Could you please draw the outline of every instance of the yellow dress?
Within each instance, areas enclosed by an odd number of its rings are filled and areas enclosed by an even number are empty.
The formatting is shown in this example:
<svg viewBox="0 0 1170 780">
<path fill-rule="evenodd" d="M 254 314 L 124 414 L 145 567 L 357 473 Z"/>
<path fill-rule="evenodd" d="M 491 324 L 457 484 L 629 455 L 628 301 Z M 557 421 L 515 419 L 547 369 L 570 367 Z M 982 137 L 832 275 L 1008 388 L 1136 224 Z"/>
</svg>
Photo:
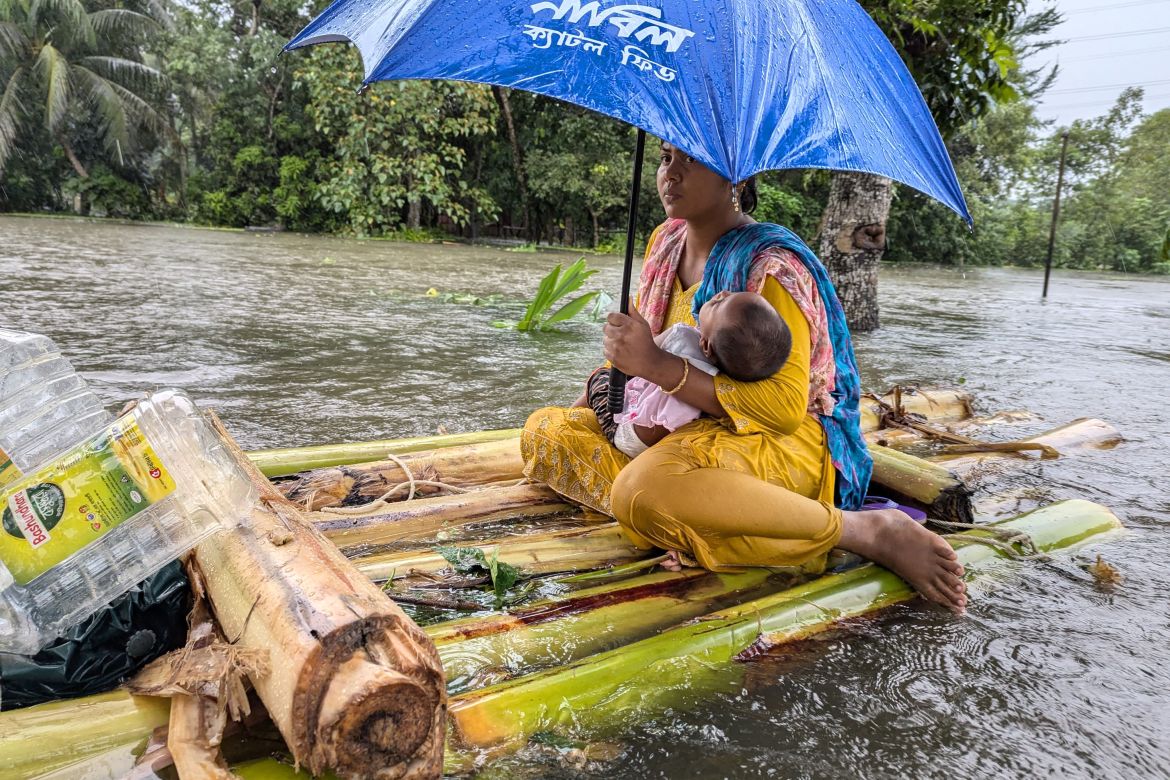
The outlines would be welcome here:
<svg viewBox="0 0 1170 780">
<path fill-rule="evenodd" d="M 727 416 L 718 420 L 704 417 L 680 428 L 633 460 L 606 441 L 594 412 L 588 408 L 545 408 L 532 413 L 520 439 L 526 475 L 574 501 L 615 517 L 631 541 L 640 547 L 683 551 L 712 571 L 742 566 L 802 566 L 816 570 L 840 537 L 842 514 L 833 504 L 835 474 L 821 424 L 808 410 L 810 339 L 808 322 L 791 296 L 775 279 L 767 278 L 762 294 L 788 324 L 794 345 L 788 361 L 774 376 L 757 382 L 740 382 L 720 374 L 715 377 L 716 394 Z M 691 311 L 698 284 L 684 291 L 676 278 L 664 329 L 678 323 L 695 324 Z"/>
</svg>

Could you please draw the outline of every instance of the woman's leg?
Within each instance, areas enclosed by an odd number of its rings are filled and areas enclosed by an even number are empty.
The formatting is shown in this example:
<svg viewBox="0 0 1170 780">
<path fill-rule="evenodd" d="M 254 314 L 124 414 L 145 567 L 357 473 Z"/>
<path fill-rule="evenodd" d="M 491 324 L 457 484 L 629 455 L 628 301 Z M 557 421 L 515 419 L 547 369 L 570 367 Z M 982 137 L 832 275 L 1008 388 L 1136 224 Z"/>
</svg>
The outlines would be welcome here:
<svg viewBox="0 0 1170 780">
<path fill-rule="evenodd" d="M 897 510 L 870 512 L 846 512 L 744 473 L 725 469 L 703 467 L 696 463 L 687 442 L 667 439 L 633 461 L 618 476 L 612 487 L 612 511 L 635 545 L 689 553 L 708 569 L 742 566 L 803 565 L 812 569 L 823 565 L 824 555 L 835 545 L 856 553 L 894 570 L 925 597 L 960 613 L 966 606 L 963 569 L 950 545 Z"/>
<path fill-rule="evenodd" d="M 697 559 L 703 567 L 714 570 L 742 566 L 806 566 L 816 570 L 823 567 L 825 554 L 836 545 L 841 532 L 842 513 L 831 505 L 807 498 L 748 474 L 727 469 L 702 467 L 690 457 L 692 450 L 686 441 L 666 439 L 637 458 L 618 475 L 612 489 L 612 512 L 635 545 L 683 551 Z"/>
<path fill-rule="evenodd" d="M 614 479 L 630 459 L 606 440 L 594 412 L 588 408 L 566 408 L 551 407 L 538 410 L 529 417 L 521 435 L 521 451 L 524 462 L 524 473 L 528 478 L 545 484 L 570 499 L 604 514 L 610 514 L 610 493 Z"/>
</svg>

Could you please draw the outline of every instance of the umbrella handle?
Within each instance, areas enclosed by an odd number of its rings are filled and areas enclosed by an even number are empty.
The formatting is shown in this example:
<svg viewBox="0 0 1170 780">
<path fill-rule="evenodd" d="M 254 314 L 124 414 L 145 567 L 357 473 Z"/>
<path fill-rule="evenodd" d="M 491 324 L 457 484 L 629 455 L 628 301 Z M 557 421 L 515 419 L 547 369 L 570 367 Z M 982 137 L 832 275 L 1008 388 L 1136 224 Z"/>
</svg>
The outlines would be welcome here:
<svg viewBox="0 0 1170 780">
<path fill-rule="evenodd" d="M 645 131 L 638 128 L 630 196 L 622 290 L 619 305 L 621 314 L 628 314 L 630 305 L 630 293 L 635 236 L 646 135 Z M 608 411 L 615 416 L 624 410 L 624 394 L 627 376 L 616 368 L 611 368 L 608 401 Z"/>
<path fill-rule="evenodd" d="M 613 416 L 620 413 L 624 410 L 625 390 L 627 376 L 617 368 L 611 367 L 610 372 L 608 394 L 608 410 Z"/>
</svg>

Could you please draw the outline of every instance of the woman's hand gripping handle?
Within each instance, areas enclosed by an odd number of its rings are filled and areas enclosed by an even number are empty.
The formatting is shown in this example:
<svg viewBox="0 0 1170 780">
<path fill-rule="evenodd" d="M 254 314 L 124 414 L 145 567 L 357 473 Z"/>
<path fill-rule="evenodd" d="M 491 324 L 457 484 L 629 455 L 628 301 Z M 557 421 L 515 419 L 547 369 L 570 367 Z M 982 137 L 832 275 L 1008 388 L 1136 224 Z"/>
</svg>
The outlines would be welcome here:
<svg viewBox="0 0 1170 780">
<path fill-rule="evenodd" d="M 620 413 L 624 406 L 624 391 L 627 376 L 648 378 L 670 356 L 655 344 L 650 327 L 634 306 L 628 315 L 617 313 L 609 313 L 605 327 L 604 354 L 612 365 L 609 388 L 609 411 L 614 414 Z"/>
<path fill-rule="evenodd" d="M 615 367 L 611 373 L 610 398 L 610 410 L 614 409 L 615 399 L 619 413 L 624 403 L 624 375 L 639 377 L 675 393 L 678 399 L 717 419 L 725 416 L 725 412 L 717 396 L 713 378 L 702 371 L 686 369 L 683 359 L 662 349 L 655 343 L 648 324 L 634 308 L 630 316 L 614 313 L 609 314 L 605 328 L 605 355 Z M 621 394 L 615 393 L 614 372 L 623 377 Z"/>
</svg>

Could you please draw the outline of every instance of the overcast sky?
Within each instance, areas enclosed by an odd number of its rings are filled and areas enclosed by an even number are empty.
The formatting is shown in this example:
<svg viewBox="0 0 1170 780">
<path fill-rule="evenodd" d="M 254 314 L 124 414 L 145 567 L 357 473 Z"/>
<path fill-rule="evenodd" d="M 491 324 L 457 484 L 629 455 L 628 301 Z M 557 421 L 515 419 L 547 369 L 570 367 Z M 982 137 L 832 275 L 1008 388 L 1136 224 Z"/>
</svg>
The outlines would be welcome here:
<svg viewBox="0 0 1170 780">
<path fill-rule="evenodd" d="M 1059 77 L 1043 98 L 1038 114 L 1044 119 L 1054 119 L 1061 124 L 1103 114 L 1126 86 L 1142 86 L 1145 91 L 1144 109 L 1148 113 L 1170 106 L 1170 0 L 1055 0 L 1055 5 L 1066 19 L 1054 32 L 1054 36 L 1066 42 L 1036 56 L 1029 66 L 1049 62 L 1060 63 Z M 1053 1 L 1028 0 L 1032 10 L 1052 5 Z"/>
</svg>

